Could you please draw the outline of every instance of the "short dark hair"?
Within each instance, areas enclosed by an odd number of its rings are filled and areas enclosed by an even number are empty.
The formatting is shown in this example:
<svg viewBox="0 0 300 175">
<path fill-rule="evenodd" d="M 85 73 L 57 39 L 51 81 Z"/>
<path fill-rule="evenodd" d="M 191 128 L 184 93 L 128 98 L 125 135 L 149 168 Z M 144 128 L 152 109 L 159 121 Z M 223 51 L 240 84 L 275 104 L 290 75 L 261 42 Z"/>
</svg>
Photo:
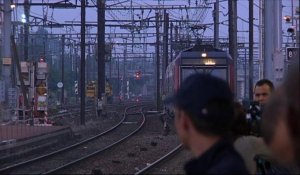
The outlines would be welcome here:
<svg viewBox="0 0 300 175">
<path fill-rule="evenodd" d="M 274 85 L 270 80 L 266 79 L 262 79 L 258 81 L 257 81 L 255 85 L 255 87 L 259 86 L 268 85 L 269 86 L 271 91 L 275 90 L 274 89 Z"/>
<path fill-rule="evenodd" d="M 207 103 L 206 107 L 207 111 L 209 111 L 206 117 L 196 117 L 202 115 L 202 111 L 198 110 L 199 111 L 186 111 L 189 115 L 190 116 L 193 123 L 197 130 L 205 134 L 210 135 L 214 135 L 223 136 L 228 135 L 232 126 L 234 119 L 234 109 L 233 104 L 230 100 L 220 99 L 217 98 Z"/>
<path fill-rule="evenodd" d="M 222 136 L 228 134 L 230 130 L 234 117 L 233 95 L 229 86 L 228 83 L 221 79 L 208 74 L 201 74 L 197 73 L 190 76 L 183 81 L 175 95 L 171 99 L 172 103 L 178 108 L 186 112 L 191 119 L 194 125 L 197 130 L 208 135 L 217 135 Z"/>
</svg>

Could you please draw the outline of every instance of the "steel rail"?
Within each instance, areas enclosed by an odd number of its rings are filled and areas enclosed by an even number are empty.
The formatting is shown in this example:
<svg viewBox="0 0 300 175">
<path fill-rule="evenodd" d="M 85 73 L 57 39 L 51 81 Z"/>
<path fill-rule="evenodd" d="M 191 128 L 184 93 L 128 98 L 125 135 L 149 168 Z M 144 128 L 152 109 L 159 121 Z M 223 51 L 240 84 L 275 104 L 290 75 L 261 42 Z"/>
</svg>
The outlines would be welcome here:
<svg viewBox="0 0 300 175">
<path fill-rule="evenodd" d="M 183 149 L 182 144 L 179 145 L 171 151 L 154 162 L 152 163 L 148 166 L 135 173 L 135 175 L 146 174 L 150 171 L 157 166 L 161 164 L 165 161 L 172 158 L 174 156 L 178 153 Z"/>
<path fill-rule="evenodd" d="M 130 137 L 135 134 L 139 131 L 140 131 L 143 126 L 144 126 L 146 119 L 145 115 L 144 114 L 142 109 L 140 113 L 135 113 L 125 114 L 124 112 L 124 116 L 127 115 L 132 115 L 141 114 L 143 118 L 143 120 L 139 127 L 128 135 L 117 141 L 99 150 L 85 156 L 79 159 L 73 161 L 67 164 L 61 166 L 55 169 L 54 169 L 42 174 L 53 174 L 64 169 L 80 162 L 92 157 L 96 156 L 101 153 L 107 150 L 111 149 L 116 145 L 121 143 Z"/>
<path fill-rule="evenodd" d="M 125 121 L 126 117 L 127 110 L 128 110 L 137 106 L 135 105 L 136 106 L 131 106 L 126 108 L 122 119 L 119 123 L 107 130 L 99 134 L 84 140 L 69 146 L 53 152 L 37 157 L 29 160 L 12 165 L 0 169 L 0 174 L 4 174 L 16 168 L 19 168 L 34 162 L 48 158 L 73 149 L 81 145 L 92 141 L 114 130 L 118 127 Z"/>
</svg>

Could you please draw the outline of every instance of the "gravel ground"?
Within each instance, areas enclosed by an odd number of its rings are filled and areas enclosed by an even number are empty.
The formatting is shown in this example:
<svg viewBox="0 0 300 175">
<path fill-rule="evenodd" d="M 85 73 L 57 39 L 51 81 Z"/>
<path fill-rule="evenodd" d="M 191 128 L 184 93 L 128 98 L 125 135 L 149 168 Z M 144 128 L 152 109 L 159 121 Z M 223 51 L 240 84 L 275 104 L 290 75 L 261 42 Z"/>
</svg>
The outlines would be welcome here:
<svg viewBox="0 0 300 175">
<path fill-rule="evenodd" d="M 79 146 L 74 149 L 55 155 L 50 158 L 36 162 L 30 164 L 25 167 L 9 172 L 15 174 L 37 174 L 44 173 L 67 163 L 73 160 L 76 160 L 108 146 L 124 137 L 133 131 L 139 126 L 142 121 L 140 117 L 134 116 L 128 116 L 125 121 L 132 124 L 123 124 L 116 128 L 111 132 L 107 133 L 104 135 L 92 141 Z"/>
<path fill-rule="evenodd" d="M 65 174 L 89 174 L 95 171 L 100 171 L 105 174 L 132 174 L 138 171 L 143 168 L 148 164 L 153 162 L 173 149 L 180 143 L 172 125 L 171 126 L 169 134 L 165 135 L 163 128 L 163 124 L 159 115 L 149 115 L 147 117 L 146 126 L 136 135 L 132 137 L 126 141 L 110 150 L 104 153 L 79 164 L 63 171 L 58 173 Z"/>
<path fill-rule="evenodd" d="M 173 158 L 164 162 L 158 166 L 154 168 L 150 171 L 146 173 L 149 174 L 154 174 L 152 175 L 159 174 L 185 174 L 184 170 L 184 166 L 186 162 L 192 158 L 193 156 L 190 151 L 186 150 L 181 150 L 179 153 L 172 157 Z"/>
<path fill-rule="evenodd" d="M 146 125 L 137 135 L 99 156 L 92 159 L 58 173 L 69 174 L 87 174 L 103 172 L 105 174 L 133 174 L 156 160 L 176 147 L 179 143 L 173 124 L 173 120 L 170 120 L 170 131 L 167 136 L 163 128 L 162 118 L 157 115 L 147 115 Z M 110 115 L 88 121 L 85 126 L 72 125 L 72 129 L 74 132 L 75 138 L 69 142 L 73 142 L 84 139 L 102 131 L 106 130 L 117 123 L 121 120 L 122 115 L 115 115 L 115 113 L 107 113 Z M 149 173 L 152 174 L 184 174 L 183 166 L 186 161 L 192 157 L 189 151 L 183 150 L 172 159 L 165 162 Z M 54 151 L 57 147 L 51 147 L 49 150 Z M 65 146 L 61 143 L 56 146 L 59 147 Z M 32 155 L 30 156 L 34 157 L 37 155 Z"/>
<path fill-rule="evenodd" d="M 3 163 L 0 167 L 4 167 L 9 165 L 10 164 L 24 161 L 41 155 L 46 154 L 77 142 L 93 136 L 106 130 L 119 123 L 123 116 L 122 115 L 124 108 L 120 107 L 116 110 L 120 111 L 120 115 L 115 115 L 115 113 L 109 113 L 111 114 L 104 117 L 101 117 L 97 118 L 93 117 L 87 118 L 89 119 L 84 126 L 79 126 L 73 122 L 68 124 L 71 128 L 75 136 L 71 138 L 64 141 L 48 147 L 40 151 L 29 152 L 24 154 L 19 158 L 12 161 L 7 162 Z"/>
</svg>

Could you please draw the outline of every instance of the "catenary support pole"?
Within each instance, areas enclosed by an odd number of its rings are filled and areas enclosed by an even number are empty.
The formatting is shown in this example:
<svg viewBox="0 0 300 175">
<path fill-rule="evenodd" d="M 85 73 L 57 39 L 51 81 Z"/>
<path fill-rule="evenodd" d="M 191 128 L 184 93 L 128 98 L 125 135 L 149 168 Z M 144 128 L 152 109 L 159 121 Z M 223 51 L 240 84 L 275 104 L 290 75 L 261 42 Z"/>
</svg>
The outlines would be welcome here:
<svg viewBox="0 0 300 175">
<path fill-rule="evenodd" d="M 234 62 L 234 71 L 233 76 L 234 74 L 233 81 L 233 91 L 236 95 L 237 93 L 237 74 L 238 76 L 237 67 L 237 61 L 238 57 L 237 52 L 237 0 L 230 0 L 228 1 L 229 15 L 229 52 Z"/>
<path fill-rule="evenodd" d="M 98 34 L 98 58 L 98 90 L 97 88 L 98 96 L 98 101 L 100 101 L 102 105 L 103 104 L 102 99 L 102 94 L 104 94 L 105 90 L 105 1 L 103 0 L 97 0 L 97 14 L 98 26 L 97 30 Z"/>
<path fill-rule="evenodd" d="M 162 86 L 163 92 L 162 92 L 164 95 L 165 86 L 164 82 L 166 74 L 165 76 L 165 74 L 168 63 L 168 56 L 169 52 L 168 47 L 169 41 L 168 43 L 169 37 L 168 39 L 169 23 L 169 16 L 165 9 L 164 12 L 164 26 L 163 31 L 164 29 L 163 36 L 163 52 L 162 69 Z"/>
<path fill-rule="evenodd" d="M 219 48 L 219 0 L 215 0 L 217 1 L 214 4 L 214 9 L 213 13 L 214 21 L 214 46 L 215 48 Z"/>
<path fill-rule="evenodd" d="M 62 45 L 61 48 L 62 49 L 61 52 L 61 81 L 63 84 L 62 88 L 61 89 L 61 106 L 63 106 L 65 102 L 64 99 L 64 91 L 65 87 L 64 76 L 64 66 L 65 66 L 64 64 L 65 60 L 64 62 L 65 57 L 64 59 L 65 53 L 65 35 L 63 34 L 61 38 Z"/>
<path fill-rule="evenodd" d="M 80 46 L 81 50 L 80 67 L 80 123 L 81 125 L 85 125 L 85 30 L 85 16 L 86 18 L 85 0 L 82 0 L 81 3 L 81 41 Z"/>
<path fill-rule="evenodd" d="M 254 21 L 253 14 L 253 8 L 254 4 L 253 0 L 249 0 L 249 100 L 252 101 L 253 95 L 253 43 L 254 45 L 253 36 L 253 19 Z M 246 62 L 245 63 L 246 65 Z"/>
<path fill-rule="evenodd" d="M 156 109 L 159 110 L 160 108 L 160 40 L 159 42 L 160 37 L 159 32 L 160 34 L 159 27 L 159 13 L 157 13 L 155 14 L 156 24 L 156 44 L 155 48 L 156 52 Z"/>
</svg>

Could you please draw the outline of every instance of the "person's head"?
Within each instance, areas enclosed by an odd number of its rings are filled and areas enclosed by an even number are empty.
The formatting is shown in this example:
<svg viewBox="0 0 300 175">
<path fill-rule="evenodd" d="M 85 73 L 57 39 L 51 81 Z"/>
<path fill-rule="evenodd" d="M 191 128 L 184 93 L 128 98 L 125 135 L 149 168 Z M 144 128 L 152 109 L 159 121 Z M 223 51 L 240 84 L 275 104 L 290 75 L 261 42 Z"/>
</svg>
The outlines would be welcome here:
<svg viewBox="0 0 300 175">
<path fill-rule="evenodd" d="M 253 96 L 254 94 L 254 101 L 260 102 L 258 103 L 261 105 L 265 105 L 265 104 L 270 96 L 273 90 L 274 90 L 274 86 L 272 82 L 270 80 L 266 79 L 261 79 L 255 84 L 254 91 Z"/>
<path fill-rule="evenodd" d="M 294 65 L 283 83 L 274 93 L 267 104 L 265 110 L 263 114 L 262 128 L 264 139 L 267 144 L 271 149 L 275 156 L 280 161 L 287 163 L 296 163 L 300 168 L 300 109 L 299 76 L 299 64 Z"/>
<path fill-rule="evenodd" d="M 168 99 L 174 104 L 175 108 L 175 126 L 180 139 L 185 146 L 189 148 L 191 142 L 192 143 L 194 138 L 191 138 L 192 133 L 201 134 L 208 137 L 224 137 L 229 133 L 234 116 L 233 95 L 227 83 L 219 78 L 206 74 L 193 74 L 184 80 L 180 87 L 174 96 Z"/>
</svg>

